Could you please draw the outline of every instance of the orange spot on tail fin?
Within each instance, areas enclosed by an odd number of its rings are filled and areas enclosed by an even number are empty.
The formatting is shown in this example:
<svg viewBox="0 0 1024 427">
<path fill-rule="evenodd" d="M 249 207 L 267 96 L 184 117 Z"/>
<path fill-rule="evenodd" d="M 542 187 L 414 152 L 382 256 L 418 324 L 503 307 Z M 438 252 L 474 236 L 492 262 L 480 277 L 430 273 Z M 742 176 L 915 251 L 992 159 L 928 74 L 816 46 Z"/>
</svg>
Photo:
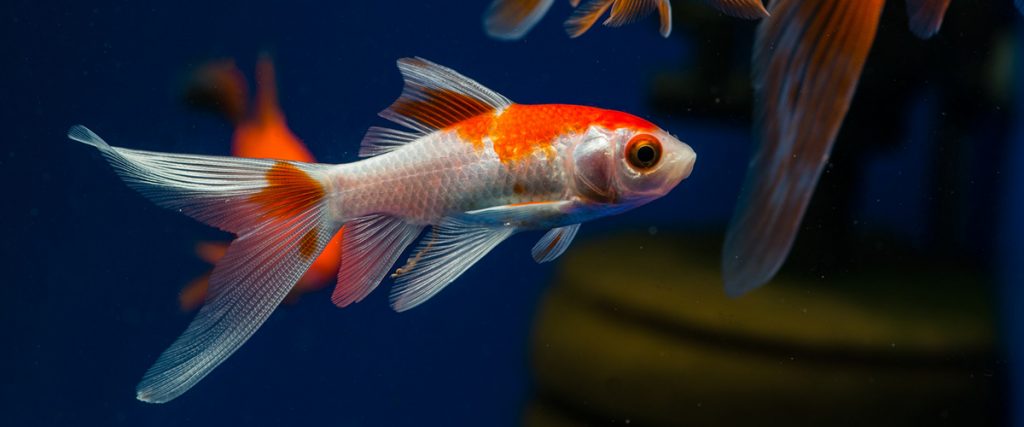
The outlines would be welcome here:
<svg viewBox="0 0 1024 427">
<path fill-rule="evenodd" d="M 266 174 L 267 186 L 260 192 L 250 196 L 250 201 L 258 205 L 266 216 L 278 218 L 292 218 L 315 207 L 324 200 L 325 192 L 323 185 L 308 174 L 291 163 L 279 160 Z"/>
</svg>

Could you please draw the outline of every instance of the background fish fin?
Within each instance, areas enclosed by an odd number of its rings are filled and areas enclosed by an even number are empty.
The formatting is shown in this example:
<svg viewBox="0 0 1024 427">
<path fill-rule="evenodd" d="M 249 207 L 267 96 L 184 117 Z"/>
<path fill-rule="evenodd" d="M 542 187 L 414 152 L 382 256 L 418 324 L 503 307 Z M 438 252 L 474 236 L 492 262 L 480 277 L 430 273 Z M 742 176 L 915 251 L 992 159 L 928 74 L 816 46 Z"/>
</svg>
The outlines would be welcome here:
<svg viewBox="0 0 1024 427">
<path fill-rule="evenodd" d="M 483 23 L 486 33 L 491 37 L 504 40 L 513 40 L 521 38 L 533 28 L 546 13 L 552 4 L 554 0 L 494 0 L 484 14 Z"/>
<path fill-rule="evenodd" d="M 1024 14 L 1024 0 L 1016 0 L 1015 2 L 1016 6 L 1023 16 Z"/>
<path fill-rule="evenodd" d="M 906 4 L 910 28 L 913 33 L 922 39 L 926 39 L 931 37 L 939 31 L 943 20 L 944 15 L 949 5 L 950 0 L 907 0 Z"/>
<path fill-rule="evenodd" d="M 239 234 L 212 272 L 206 303 L 186 330 L 159 358 L 147 372 L 137 388 L 137 399 L 160 404 L 172 400 L 196 384 L 242 345 L 268 317 L 311 264 L 340 226 L 331 221 L 326 209 L 328 202 L 324 188 L 327 173 L 321 165 L 208 156 L 188 156 L 130 150 L 112 147 L 85 127 L 75 125 L 68 132 L 69 138 L 97 147 L 125 182 L 159 204 L 188 214 L 205 222 Z"/>
<path fill-rule="evenodd" d="M 246 79 L 233 60 L 229 59 L 224 59 L 207 62 L 192 72 L 184 92 L 184 101 L 189 106 L 195 108 L 213 112 L 222 116 L 233 124 L 237 124 L 244 120 L 247 114 L 248 91 Z"/>
<path fill-rule="evenodd" d="M 579 37 L 590 29 L 616 0 L 590 0 L 575 10 L 568 20 L 564 23 L 564 27 L 569 36 L 573 38 Z"/>
<path fill-rule="evenodd" d="M 465 222 L 493 226 L 526 226 L 535 227 L 537 223 L 542 223 L 547 220 L 559 219 L 570 212 L 575 205 L 573 201 L 553 201 L 549 202 L 534 202 L 499 206 L 466 212 L 458 217 Z"/>
<path fill-rule="evenodd" d="M 368 129 L 361 143 L 359 157 L 369 157 L 387 153 L 421 137 L 420 133 L 409 132 L 381 127 L 373 126 Z"/>
<path fill-rule="evenodd" d="M 344 254 L 338 274 L 338 283 L 332 295 L 332 301 L 340 308 L 362 300 L 379 284 L 404 251 L 422 231 L 422 226 L 409 224 L 399 218 L 383 215 L 370 215 L 352 220 L 345 224 L 345 235 L 342 252 Z"/>
<path fill-rule="evenodd" d="M 771 3 L 771 17 L 762 21 L 757 31 L 753 61 L 756 96 L 756 146 L 725 241 L 722 259 L 726 293 L 736 296 L 764 284 L 776 273 L 788 254 L 805 210 L 852 98 L 864 63 L 873 41 L 884 0 L 824 0 L 818 1 L 778 0 Z"/>
<path fill-rule="evenodd" d="M 618 0 L 614 2 L 609 18 L 604 21 L 604 25 L 613 27 L 617 27 L 637 21 L 655 10 L 659 12 L 660 27 L 659 32 L 663 37 L 667 37 L 671 31 L 671 6 L 669 0 Z"/>
<path fill-rule="evenodd" d="M 549 230 L 532 248 L 531 253 L 535 261 L 539 263 L 543 263 L 552 261 L 561 255 L 570 245 L 580 227 L 579 223 L 566 226 L 560 227 Z"/>
<path fill-rule="evenodd" d="M 424 134 L 440 129 L 478 115 L 503 109 L 512 103 L 509 99 L 452 70 L 419 57 L 398 59 L 398 66 L 405 80 L 405 84 L 401 96 L 387 109 L 378 114 L 382 117 Z"/>
<path fill-rule="evenodd" d="M 489 227 L 466 223 L 456 218 L 447 218 L 438 225 L 434 226 L 430 234 L 424 237 L 401 273 L 397 274 L 395 285 L 390 295 L 391 307 L 400 312 L 413 308 L 427 300 L 457 278 L 495 247 L 514 233 L 515 229 L 511 227 Z"/>
<path fill-rule="evenodd" d="M 728 15 L 739 18 L 746 19 L 759 19 L 768 17 L 769 13 L 765 8 L 761 0 L 704 0 L 714 8 Z"/>
</svg>

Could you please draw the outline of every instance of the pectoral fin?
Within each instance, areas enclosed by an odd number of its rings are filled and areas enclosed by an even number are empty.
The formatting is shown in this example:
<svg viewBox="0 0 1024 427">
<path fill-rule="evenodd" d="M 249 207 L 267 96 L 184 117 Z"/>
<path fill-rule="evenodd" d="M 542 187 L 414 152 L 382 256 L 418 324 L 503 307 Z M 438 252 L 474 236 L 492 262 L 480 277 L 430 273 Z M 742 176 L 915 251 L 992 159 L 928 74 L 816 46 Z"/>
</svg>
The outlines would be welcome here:
<svg viewBox="0 0 1024 427">
<path fill-rule="evenodd" d="M 467 222 L 495 226 L 508 226 L 537 228 L 546 221 L 554 221 L 570 213 L 575 203 L 571 201 L 551 201 L 547 202 L 534 202 L 506 205 L 466 212 L 460 218 Z"/>
</svg>

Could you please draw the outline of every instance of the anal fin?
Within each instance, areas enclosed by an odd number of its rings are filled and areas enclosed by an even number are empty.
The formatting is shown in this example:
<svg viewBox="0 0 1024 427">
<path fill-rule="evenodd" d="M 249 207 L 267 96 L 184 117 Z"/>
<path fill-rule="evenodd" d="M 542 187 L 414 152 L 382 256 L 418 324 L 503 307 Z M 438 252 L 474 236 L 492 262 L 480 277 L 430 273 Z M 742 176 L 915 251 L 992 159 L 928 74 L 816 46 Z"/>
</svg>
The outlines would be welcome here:
<svg viewBox="0 0 1024 427">
<path fill-rule="evenodd" d="M 362 300 L 379 284 L 404 251 L 422 231 L 422 226 L 409 224 L 398 218 L 382 215 L 371 215 L 350 221 L 345 226 L 345 237 L 342 251 L 344 255 L 338 274 L 338 284 L 333 293 L 332 300 L 340 308 Z"/>
</svg>

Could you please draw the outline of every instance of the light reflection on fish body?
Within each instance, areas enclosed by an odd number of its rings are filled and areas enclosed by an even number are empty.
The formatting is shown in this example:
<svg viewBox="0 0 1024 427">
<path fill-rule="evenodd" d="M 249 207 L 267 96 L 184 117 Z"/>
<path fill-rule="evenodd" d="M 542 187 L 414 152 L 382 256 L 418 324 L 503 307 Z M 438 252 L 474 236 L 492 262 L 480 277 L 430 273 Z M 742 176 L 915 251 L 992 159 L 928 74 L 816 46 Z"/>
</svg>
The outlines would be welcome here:
<svg viewBox="0 0 1024 427">
<path fill-rule="evenodd" d="M 361 300 L 387 276 L 396 278 L 389 299 L 394 310 L 405 311 L 428 300 L 512 234 L 525 230 L 548 229 L 531 251 L 536 262 L 550 262 L 567 249 L 581 222 L 623 212 L 664 196 L 691 173 L 697 156 L 690 147 L 648 121 L 626 113 L 583 106 L 517 104 L 450 69 L 417 57 L 398 61 L 406 83 L 402 96 L 380 115 L 407 128 L 403 130 L 373 127 L 365 135 L 359 155 L 368 159 L 341 165 L 160 153 L 112 147 L 82 125 L 71 128 L 69 138 L 97 147 L 127 184 L 155 202 L 237 235 L 211 274 L 209 298 L 185 332 L 159 358 L 137 387 L 137 398 L 147 402 L 164 403 L 186 392 L 241 346 L 269 316 L 344 224 L 343 256 L 332 301 L 342 307 Z M 403 252 L 429 224 L 431 229 L 400 267 L 393 267 Z"/>
</svg>

